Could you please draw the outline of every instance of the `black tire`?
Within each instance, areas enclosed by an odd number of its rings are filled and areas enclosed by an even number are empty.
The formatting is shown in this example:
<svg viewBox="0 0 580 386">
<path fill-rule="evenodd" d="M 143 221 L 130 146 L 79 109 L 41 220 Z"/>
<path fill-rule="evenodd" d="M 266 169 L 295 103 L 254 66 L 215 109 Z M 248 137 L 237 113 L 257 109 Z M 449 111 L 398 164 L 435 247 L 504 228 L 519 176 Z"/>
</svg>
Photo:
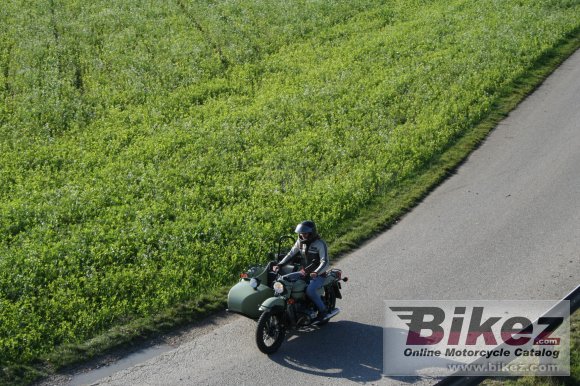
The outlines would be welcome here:
<svg viewBox="0 0 580 386">
<path fill-rule="evenodd" d="M 329 313 L 335 309 L 336 307 L 336 294 L 334 288 L 334 286 L 331 286 L 325 289 L 325 291 L 324 300 L 323 298 L 324 303 L 327 308 L 327 312 Z M 319 326 L 325 325 L 329 322 L 329 318 L 318 323 Z"/>
<path fill-rule="evenodd" d="M 273 313 L 270 311 L 264 311 L 258 320 L 256 335 L 256 343 L 261 352 L 267 354 L 271 354 L 277 351 L 283 342 L 285 335 L 285 328 L 282 324 L 282 315 L 278 313 Z"/>
</svg>

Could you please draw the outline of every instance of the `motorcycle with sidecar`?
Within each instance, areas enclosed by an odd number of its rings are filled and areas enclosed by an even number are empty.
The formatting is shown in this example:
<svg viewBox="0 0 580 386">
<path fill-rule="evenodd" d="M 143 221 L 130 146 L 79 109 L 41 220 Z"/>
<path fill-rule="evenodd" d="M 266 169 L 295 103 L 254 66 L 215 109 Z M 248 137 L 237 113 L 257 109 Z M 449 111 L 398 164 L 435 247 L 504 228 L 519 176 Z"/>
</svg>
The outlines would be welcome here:
<svg viewBox="0 0 580 386">
<path fill-rule="evenodd" d="M 327 308 L 327 317 L 321 321 L 316 320 L 317 308 L 305 293 L 310 278 L 300 274 L 301 265 L 299 260 L 280 268 L 277 273 L 271 268 L 287 254 L 282 251 L 283 240 L 289 239 L 294 240 L 291 236 L 283 236 L 278 240 L 278 252 L 274 254 L 275 260 L 269 262 L 265 265 L 255 265 L 240 275 L 240 281 L 230 289 L 228 296 L 228 311 L 241 314 L 252 319 L 257 320 L 256 341 L 258 347 L 264 354 L 271 354 L 277 351 L 283 342 L 288 329 L 299 329 L 315 325 L 322 326 L 341 311 L 336 306 L 336 299 L 342 299 L 341 288 L 341 282 L 346 282 L 349 278 L 343 277 L 341 269 L 331 269 L 323 274 L 324 280 L 323 286 L 317 291 Z"/>
</svg>

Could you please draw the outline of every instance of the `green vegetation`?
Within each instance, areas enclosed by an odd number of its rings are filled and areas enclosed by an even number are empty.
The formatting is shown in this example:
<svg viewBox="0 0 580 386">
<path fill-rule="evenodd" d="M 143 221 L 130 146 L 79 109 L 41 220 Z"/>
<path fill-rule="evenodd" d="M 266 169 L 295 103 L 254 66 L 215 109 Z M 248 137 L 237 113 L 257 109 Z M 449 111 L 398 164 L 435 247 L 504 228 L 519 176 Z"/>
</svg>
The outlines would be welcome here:
<svg viewBox="0 0 580 386">
<path fill-rule="evenodd" d="M 516 386 L 538 386 L 542 385 L 561 386 L 569 385 L 571 386 L 580 384 L 580 312 L 576 312 L 570 316 L 570 335 L 571 339 L 570 344 L 570 377 L 531 377 L 505 378 L 494 379 L 492 378 L 487 379 L 481 384 L 488 386 L 493 386 L 498 384 Z"/>
<path fill-rule="evenodd" d="M 176 305 L 222 289 L 247 264 L 262 259 L 272 240 L 306 217 L 318 221 L 327 240 L 336 244 L 372 204 L 405 188 L 439 162 L 446 150 L 473 133 L 473 128 L 493 114 L 498 102 L 517 82 L 567 40 L 577 36 L 580 25 L 580 2 L 575 0 L 403 1 L 193 1 L 7 0 L 0 9 L 0 367 L 31 363 L 61 347 L 86 341 L 118 325 L 153 316 Z"/>
</svg>

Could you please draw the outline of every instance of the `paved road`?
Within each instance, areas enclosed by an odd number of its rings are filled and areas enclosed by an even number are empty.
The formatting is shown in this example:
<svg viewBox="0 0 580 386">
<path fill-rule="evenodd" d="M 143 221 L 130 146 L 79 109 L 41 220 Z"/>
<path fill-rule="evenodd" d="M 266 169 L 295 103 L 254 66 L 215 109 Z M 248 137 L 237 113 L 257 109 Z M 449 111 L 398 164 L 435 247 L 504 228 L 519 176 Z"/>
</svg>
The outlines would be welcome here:
<svg viewBox="0 0 580 386">
<path fill-rule="evenodd" d="M 101 379 L 98 385 L 190 385 L 288 384 L 299 385 L 348 384 L 433 383 L 432 379 L 382 377 L 382 330 L 385 299 L 559 299 L 575 288 L 580 281 L 580 50 L 568 60 L 532 95 L 507 117 L 459 170 L 394 227 L 341 260 L 339 265 L 352 279 L 344 287 L 345 299 L 338 305 L 344 310 L 323 329 L 291 336 L 278 353 L 270 357 L 261 354 L 254 345 L 254 322 L 235 316 L 204 334 L 154 358 Z"/>
</svg>

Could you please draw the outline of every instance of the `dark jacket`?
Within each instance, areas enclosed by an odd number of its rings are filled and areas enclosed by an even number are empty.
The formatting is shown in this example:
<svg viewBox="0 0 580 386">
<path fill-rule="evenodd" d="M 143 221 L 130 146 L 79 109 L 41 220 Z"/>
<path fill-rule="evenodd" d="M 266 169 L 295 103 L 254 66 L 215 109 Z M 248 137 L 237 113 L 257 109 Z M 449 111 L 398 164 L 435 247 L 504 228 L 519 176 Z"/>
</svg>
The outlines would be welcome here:
<svg viewBox="0 0 580 386">
<path fill-rule="evenodd" d="M 329 266 L 329 259 L 327 245 L 322 239 L 318 238 L 311 242 L 305 243 L 298 240 L 296 242 L 287 255 L 280 261 L 279 265 L 284 265 L 292 262 L 295 257 L 300 253 L 300 261 L 307 274 L 314 272 L 321 274 L 327 270 Z"/>
</svg>

